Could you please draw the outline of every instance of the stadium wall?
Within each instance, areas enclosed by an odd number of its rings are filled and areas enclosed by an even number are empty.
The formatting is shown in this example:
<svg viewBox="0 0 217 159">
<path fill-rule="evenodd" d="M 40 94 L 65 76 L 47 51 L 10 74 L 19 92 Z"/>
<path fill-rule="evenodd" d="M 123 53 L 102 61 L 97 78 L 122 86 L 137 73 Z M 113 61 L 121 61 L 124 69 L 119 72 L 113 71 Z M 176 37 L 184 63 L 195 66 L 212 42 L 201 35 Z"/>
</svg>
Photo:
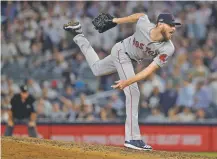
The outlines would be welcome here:
<svg viewBox="0 0 217 159">
<path fill-rule="evenodd" d="M 148 144 L 152 145 L 155 150 L 176 151 L 181 151 L 204 152 L 217 152 L 217 124 L 210 124 L 208 125 L 202 124 L 154 124 L 140 124 L 140 128 L 143 138 Z M 82 142 L 94 144 L 100 144 L 118 146 L 123 146 L 124 140 L 124 124 L 120 124 L 102 123 L 104 124 L 96 123 L 78 123 L 74 124 L 62 123 L 38 123 L 37 129 L 40 138 L 65 141 L 78 142 Z M 14 132 L 14 136 L 27 136 L 27 127 L 23 124 L 19 124 L 15 126 Z M 1 132 L 3 135 L 5 128 L 6 124 L 1 124 Z"/>
</svg>

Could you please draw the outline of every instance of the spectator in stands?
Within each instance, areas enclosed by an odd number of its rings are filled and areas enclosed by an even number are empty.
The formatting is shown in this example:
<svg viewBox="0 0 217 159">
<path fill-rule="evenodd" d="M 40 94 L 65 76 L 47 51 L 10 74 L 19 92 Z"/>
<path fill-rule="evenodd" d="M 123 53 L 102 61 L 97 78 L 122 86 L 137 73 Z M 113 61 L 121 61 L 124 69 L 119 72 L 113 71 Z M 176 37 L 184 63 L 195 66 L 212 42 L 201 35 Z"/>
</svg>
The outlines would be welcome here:
<svg viewBox="0 0 217 159">
<path fill-rule="evenodd" d="M 178 113 L 179 108 L 177 107 L 173 107 L 175 108 L 171 108 L 168 112 L 168 121 L 177 122 L 181 121 L 180 120 L 179 116 L 177 115 Z"/>
<path fill-rule="evenodd" d="M 101 108 L 99 114 L 99 120 L 102 121 L 112 121 L 110 117 L 110 120 L 108 117 L 108 113 L 106 109 L 105 108 Z"/>
<path fill-rule="evenodd" d="M 65 89 L 65 91 L 63 95 L 66 99 L 73 101 L 75 98 L 75 92 L 72 87 L 73 86 L 67 86 Z"/>
<path fill-rule="evenodd" d="M 172 121 L 178 121 L 177 113 L 180 111 L 172 111 L 173 109 L 176 94 L 176 88 L 179 87 L 177 101 L 178 106 L 183 105 L 196 107 L 208 107 L 203 104 L 211 104 L 212 109 L 205 109 L 207 118 L 216 116 L 215 111 L 216 103 L 215 96 L 215 79 L 208 83 L 204 83 L 203 89 L 196 91 L 195 97 L 197 101 L 192 105 L 193 88 L 201 78 L 207 80 L 211 73 L 217 71 L 217 57 L 216 53 L 217 47 L 217 15 L 216 17 L 217 6 L 215 2 L 175 2 L 170 3 L 166 2 L 126 2 L 84 2 L 78 1 L 49 3 L 51 2 L 42 2 L 2 1 L 2 16 L 1 39 L 2 51 L 1 69 L 2 73 L 1 86 L 1 96 L 10 99 L 18 90 L 18 85 L 28 77 L 30 80 L 28 84 L 31 93 L 38 98 L 42 97 L 49 102 L 59 102 L 60 111 L 65 112 L 70 122 L 75 122 L 78 111 L 80 113 L 81 103 L 77 103 L 77 99 L 82 92 L 88 95 L 101 91 L 110 90 L 112 82 L 116 78 L 116 74 L 98 78 L 94 77 L 82 55 L 73 41 L 70 34 L 65 33 L 60 25 L 74 18 L 79 19 L 83 26 L 91 26 L 92 17 L 103 11 L 107 12 L 118 17 L 122 17 L 136 11 L 148 13 L 150 20 L 155 21 L 158 14 L 156 10 L 160 12 L 164 12 L 168 10 L 177 15 L 176 17 L 184 24 L 175 35 L 174 44 L 176 51 L 171 63 L 139 84 L 142 92 L 140 110 L 140 118 L 144 119 L 150 111 L 147 99 L 153 91 L 154 87 L 158 87 L 161 95 L 160 104 L 163 113 L 167 114 Z M 104 34 L 100 34 L 94 29 L 90 27 L 84 27 L 83 31 L 90 41 L 90 42 L 97 50 L 101 59 L 110 52 L 110 46 L 132 34 L 135 27 L 135 24 L 123 24 L 112 29 Z M 112 121 L 119 118 L 119 113 L 109 104 L 105 107 L 108 120 Z M 67 85 L 72 85 L 74 90 L 73 97 L 68 97 L 61 92 Z M 37 110 L 41 118 L 45 119 L 50 117 L 42 105 Z M 145 67 L 147 62 L 145 61 L 136 67 L 135 73 Z M 169 80 L 173 81 L 172 89 L 165 89 Z M 93 109 L 94 115 L 99 116 L 99 110 Z M 186 74 L 192 76 L 190 81 L 185 78 Z M 211 91 L 204 91 L 208 86 Z M 90 104 L 96 102 L 91 99 Z M 4 75 L 10 77 L 9 81 Z M 100 108 L 105 105 L 99 105 Z M 204 93 L 206 97 L 202 97 Z M 70 98 L 71 102 L 66 98 Z"/>
<path fill-rule="evenodd" d="M 116 110 L 116 111 L 119 116 L 123 115 L 124 111 L 124 103 L 120 97 L 116 94 L 112 94 L 110 98 L 110 102 L 112 106 L 112 108 Z"/>
<path fill-rule="evenodd" d="M 10 104 L 10 100 L 9 96 L 5 96 L 7 97 L 2 98 L 1 103 L 1 121 L 3 122 L 7 122 L 8 120 L 8 116 L 9 118 L 8 113 L 8 109 L 12 106 Z"/>
<path fill-rule="evenodd" d="M 205 66 L 210 69 L 210 72 L 214 71 L 211 69 L 212 65 L 212 61 L 215 56 L 215 54 L 213 50 L 209 47 L 208 46 L 204 46 L 203 48 L 204 56 L 203 61 Z"/>
<path fill-rule="evenodd" d="M 59 103 L 55 102 L 54 104 L 53 102 L 52 109 L 51 117 L 52 121 L 57 122 L 61 122 L 66 120 L 66 114 L 62 111 L 60 109 Z"/>
<path fill-rule="evenodd" d="M 7 63 L 7 62 L 11 63 L 13 62 L 15 57 L 18 55 L 18 51 L 15 44 L 13 43 L 11 39 L 9 39 L 4 41 L 1 43 L 1 47 L 3 51 L 4 50 L 1 55 L 2 56 L 2 60 Z"/>
<path fill-rule="evenodd" d="M 211 90 L 206 86 L 203 80 L 202 81 L 198 81 L 197 85 L 196 86 L 196 91 L 194 97 L 194 102 L 193 107 L 197 109 L 201 108 L 205 108 L 209 107 L 210 103 L 211 105 L 212 94 Z"/>
<path fill-rule="evenodd" d="M 77 110 L 77 108 L 75 104 L 76 103 L 74 103 L 70 100 L 62 96 L 60 97 L 59 98 L 60 102 L 64 105 L 60 106 L 60 109 L 64 111 L 63 112 L 67 115 L 66 116 L 69 122 L 74 122 L 76 120 L 76 116 L 78 115 L 79 110 Z"/>
<path fill-rule="evenodd" d="M 8 95 L 10 92 L 11 91 L 14 93 L 19 93 L 19 88 L 17 84 L 13 82 L 13 80 L 8 78 L 4 76 L 2 76 L 1 83 L 1 91 L 2 95 Z"/>
<path fill-rule="evenodd" d="M 58 30 L 58 28 L 55 28 L 54 24 L 51 20 L 48 25 L 48 30 L 45 31 L 45 32 L 49 37 L 51 40 L 52 44 L 56 45 L 57 47 L 59 45 L 61 38 L 61 36 Z"/>
<path fill-rule="evenodd" d="M 207 26 L 209 22 L 209 20 L 208 20 L 211 14 L 211 8 L 205 3 L 199 3 L 199 8 L 196 12 L 195 16 L 196 32 L 198 34 L 195 34 L 196 38 L 199 40 L 199 44 L 204 44 L 207 32 Z"/>
<path fill-rule="evenodd" d="M 37 100 L 38 105 L 39 105 L 44 108 L 42 108 L 44 113 L 44 114 L 46 117 L 50 117 L 51 115 L 52 107 L 51 103 L 47 100 L 41 97 Z"/>
<path fill-rule="evenodd" d="M 142 87 L 142 92 L 145 97 L 149 97 L 151 93 L 152 92 L 154 87 L 156 86 L 158 87 L 160 92 L 163 92 L 164 90 L 164 82 L 162 78 L 158 75 L 154 73 L 152 74 L 151 74 L 143 84 Z"/>
<path fill-rule="evenodd" d="M 58 95 L 56 91 L 49 87 L 44 86 L 42 89 L 42 97 L 47 100 L 51 101 L 55 99 L 55 97 L 56 99 Z"/>
<path fill-rule="evenodd" d="M 177 106 L 181 106 L 183 105 L 187 107 L 192 107 L 194 103 L 194 92 L 195 92 L 193 84 L 191 82 L 191 78 L 190 80 L 187 76 L 185 79 L 184 77 L 183 84 L 182 82 L 180 89 L 179 87 L 178 95 L 176 103 Z"/>
<path fill-rule="evenodd" d="M 1 122 L 6 123 L 8 120 L 8 109 L 4 107 L 1 107 Z"/>
<path fill-rule="evenodd" d="M 178 117 L 181 122 L 190 122 L 195 120 L 195 115 L 192 113 L 190 108 L 188 107 L 183 107 L 183 111 L 182 112 L 178 114 Z"/>
<path fill-rule="evenodd" d="M 86 103 L 78 114 L 77 120 L 80 121 L 94 121 L 95 119 L 94 110 L 93 105 L 89 104 L 90 105 L 87 104 Z"/>
<path fill-rule="evenodd" d="M 139 118 L 140 120 L 144 120 L 149 114 L 150 116 L 150 110 L 149 106 L 147 102 L 147 99 L 143 99 L 141 102 L 139 110 Z"/>
<path fill-rule="evenodd" d="M 37 118 L 39 121 L 43 121 L 44 119 L 48 118 L 45 114 L 44 107 L 42 102 L 37 102 L 36 107 Z"/>
<path fill-rule="evenodd" d="M 169 79 L 173 80 L 171 81 L 172 83 L 172 87 L 174 87 L 174 88 L 178 86 L 179 84 L 180 86 L 180 84 L 183 79 L 181 78 L 183 78 L 181 74 L 181 70 L 180 72 L 181 69 L 179 65 L 175 64 L 175 66 L 174 66 L 171 74 L 171 78 L 167 79 L 167 80 L 171 80 Z"/>
<path fill-rule="evenodd" d="M 197 82 L 198 79 L 202 78 L 207 79 L 209 75 L 209 69 L 204 65 L 202 57 L 203 55 L 203 53 L 201 49 L 197 49 L 193 54 L 193 66 L 189 69 L 188 74 L 191 74 L 194 81 L 192 82 Z"/>
<path fill-rule="evenodd" d="M 206 118 L 206 114 L 204 110 L 202 109 L 198 109 L 196 112 L 196 121 L 203 122 L 204 122 Z"/>
<path fill-rule="evenodd" d="M 187 50 L 186 50 L 188 46 L 188 44 L 185 44 L 185 43 L 189 43 L 187 42 L 186 42 L 187 40 L 185 42 L 181 42 L 184 43 L 183 45 L 182 43 L 183 47 L 184 48 L 182 48 L 178 51 L 176 52 L 179 53 L 175 59 L 174 57 L 174 65 L 177 65 L 177 68 L 180 73 L 177 73 L 178 75 L 177 83 L 179 83 L 181 82 L 183 75 L 185 78 L 186 74 L 186 73 L 190 67 L 190 64 L 188 60 Z M 185 40 L 184 38 L 183 41 Z M 176 84 L 176 83 L 172 83 L 175 84 Z"/>
<path fill-rule="evenodd" d="M 55 51 L 53 57 L 55 61 L 55 67 L 53 68 L 53 72 L 57 74 L 62 74 L 64 70 L 65 71 L 68 67 L 68 64 L 64 58 L 64 57 L 57 49 L 56 53 Z"/>
<path fill-rule="evenodd" d="M 212 96 L 212 100 L 211 101 L 216 107 L 217 109 L 217 73 L 216 72 L 211 75 L 211 79 L 209 80 L 211 80 L 209 86 Z"/>
<path fill-rule="evenodd" d="M 172 82 L 171 80 L 168 80 L 166 85 L 166 89 L 162 94 L 161 92 L 160 99 L 160 105 L 163 112 L 167 117 L 168 113 L 168 110 L 173 107 L 174 107 L 177 99 L 177 95 L 178 96 L 176 88 L 173 87 Z"/>
<path fill-rule="evenodd" d="M 118 117 L 117 119 L 118 116 L 116 110 L 112 108 L 112 103 L 110 102 L 108 103 L 104 106 L 104 108 L 107 114 L 107 117 L 108 121 L 118 121 Z"/>
<path fill-rule="evenodd" d="M 151 115 L 147 116 L 148 117 L 144 120 L 149 121 L 158 122 L 162 122 L 166 121 L 166 119 L 163 113 L 161 113 L 160 109 L 157 107 L 153 108 L 151 110 Z"/>
<path fill-rule="evenodd" d="M 4 9 L 4 6 L 2 9 L 2 13 L 10 19 L 10 21 L 13 21 L 17 14 L 18 10 L 17 5 L 11 1 L 8 1 L 7 5 Z"/>
<path fill-rule="evenodd" d="M 13 80 L 8 78 L 7 81 L 8 90 L 10 90 L 10 89 L 15 93 L 19 93 L 19 87 L 16 83 L 15 84 Z"/>
<path fill-rule="evenodd" d="M 30 78 L 29 80 L 28 78 L 26 83 L 29 89 L 29 92 L 35 96 L 36 98 L 41 96 L 42 94 L 41 88 L 39 84 L 37 82 Z"/>
<path fill-rule="evenodd" d="M 148 98 L 147 100 L 148 102 L 149 107 L 152 108 L 159 106 L 160 102 L 160 95 L 159 88 L 156 86 L 155 85 L 151 94 Z"/>
<path fill-rule="evenodd" d="M 1 78 L 1 96 L 4 96 L 8 94 L 8 89 L 7 80 L 6 76 L 2 75 Z"/>
</svg>

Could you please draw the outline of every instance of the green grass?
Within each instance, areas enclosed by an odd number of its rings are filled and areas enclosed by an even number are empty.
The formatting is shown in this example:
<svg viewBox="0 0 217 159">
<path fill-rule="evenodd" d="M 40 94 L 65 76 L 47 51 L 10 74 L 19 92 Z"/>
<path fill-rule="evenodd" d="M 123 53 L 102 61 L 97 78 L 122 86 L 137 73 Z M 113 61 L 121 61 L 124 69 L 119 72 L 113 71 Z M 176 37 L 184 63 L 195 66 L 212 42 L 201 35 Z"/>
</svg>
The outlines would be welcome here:
<svg viewBox="0 0 217 159">
<path fill-rule="evenodd" d="M 217 157 L 217 152 L 194 152 L 196 153 L 192 153 L 194 154 L 203 156 L 212 157 Z"/>
</svg>

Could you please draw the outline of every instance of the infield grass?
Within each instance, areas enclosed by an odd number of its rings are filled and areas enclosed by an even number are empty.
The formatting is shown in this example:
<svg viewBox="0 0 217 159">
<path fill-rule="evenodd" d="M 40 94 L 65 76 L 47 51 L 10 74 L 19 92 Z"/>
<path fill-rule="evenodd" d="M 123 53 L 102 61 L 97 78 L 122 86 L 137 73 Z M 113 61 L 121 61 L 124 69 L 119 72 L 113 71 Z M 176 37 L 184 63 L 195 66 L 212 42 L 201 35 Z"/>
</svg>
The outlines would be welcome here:
<svg viewBox="0 0 217 159">
<path fill-rule="evenodd" d="M 217 159 L 217 152 L 196 152 L 191 154 L 194 154 L 203 156 L 212 157 L 216 157 Z"/>
</svg>

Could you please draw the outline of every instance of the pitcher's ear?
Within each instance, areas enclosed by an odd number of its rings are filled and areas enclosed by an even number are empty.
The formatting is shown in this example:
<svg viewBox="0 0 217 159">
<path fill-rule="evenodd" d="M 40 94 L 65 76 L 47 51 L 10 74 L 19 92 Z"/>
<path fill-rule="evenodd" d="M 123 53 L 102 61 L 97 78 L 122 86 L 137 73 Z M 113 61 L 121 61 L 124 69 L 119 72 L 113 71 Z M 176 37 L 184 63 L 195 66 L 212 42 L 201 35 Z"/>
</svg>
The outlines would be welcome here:
<svg viewBox="0 0 217 159">
<path fill-rule="evenodd" d="M 157 27 L 162 27 L 164 23 L 158 22 L 156 26 Z"/>
</svg>

